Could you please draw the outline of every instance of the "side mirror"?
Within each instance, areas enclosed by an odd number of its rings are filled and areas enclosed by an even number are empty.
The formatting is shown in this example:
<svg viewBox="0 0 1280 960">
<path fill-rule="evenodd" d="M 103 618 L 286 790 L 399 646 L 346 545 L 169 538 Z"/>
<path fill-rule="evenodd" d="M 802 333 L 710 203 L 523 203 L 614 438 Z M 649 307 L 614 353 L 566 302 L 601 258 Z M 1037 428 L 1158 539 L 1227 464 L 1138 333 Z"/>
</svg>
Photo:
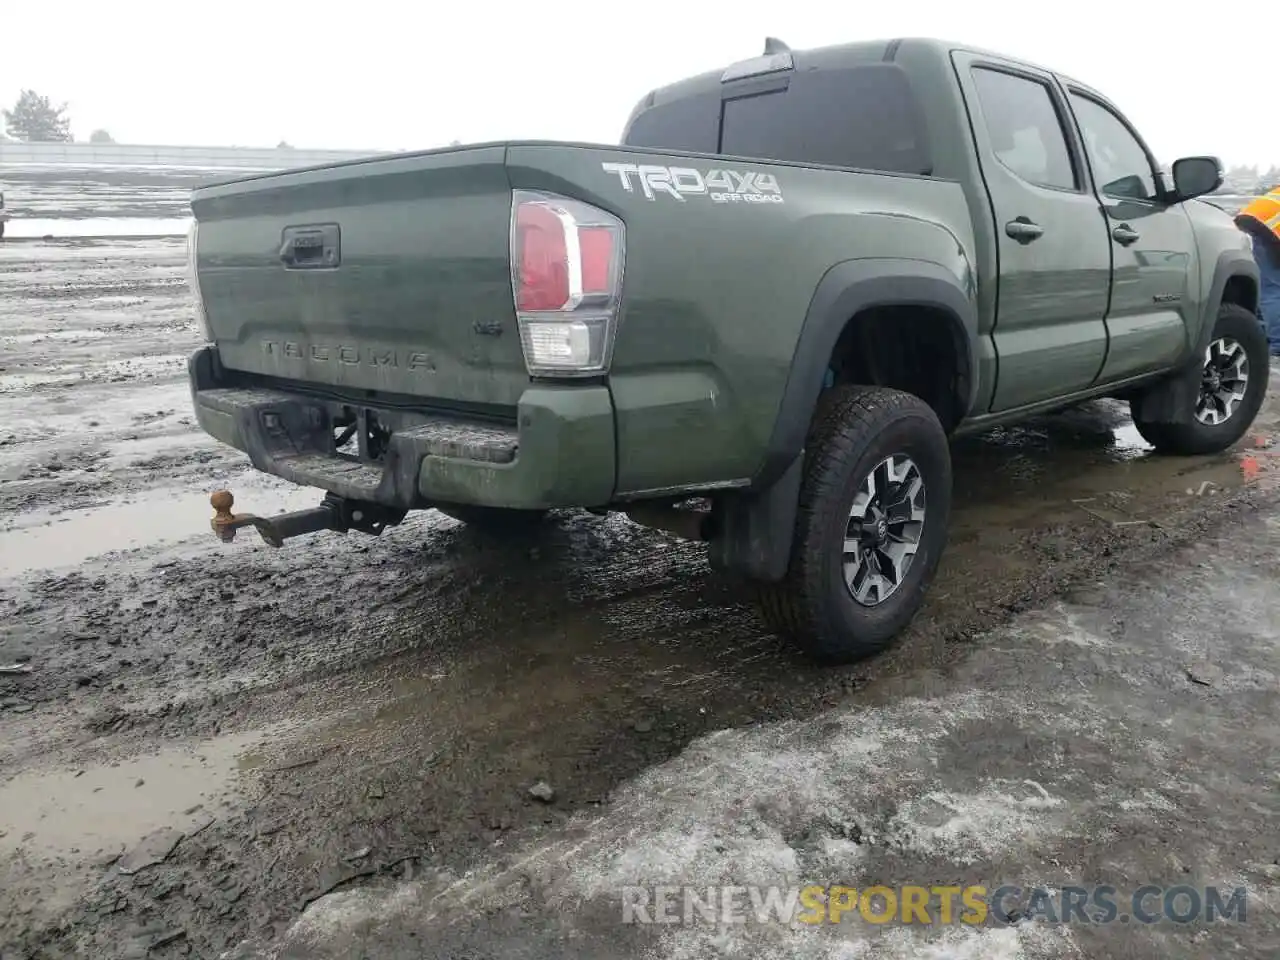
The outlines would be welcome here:
<svg viewBox="0 0 1280 960">
<path fill-rule="evenodd" d="M 1211 193 L 1221 187 L 1224 181 L 1224 175 L 1221 163 L 1218 158 L 1209 156 L 1180 158 L 1172 166 L 1173 195 L 1170 199 L 1174 202 L 1181 202 Z"/>
</svg>

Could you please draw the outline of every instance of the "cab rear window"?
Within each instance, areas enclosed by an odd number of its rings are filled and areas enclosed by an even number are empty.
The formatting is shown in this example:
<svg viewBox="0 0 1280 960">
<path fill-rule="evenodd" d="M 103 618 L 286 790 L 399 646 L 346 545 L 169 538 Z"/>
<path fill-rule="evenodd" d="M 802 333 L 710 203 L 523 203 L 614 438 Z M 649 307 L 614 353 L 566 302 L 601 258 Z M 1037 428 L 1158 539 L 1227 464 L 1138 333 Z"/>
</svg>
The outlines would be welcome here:
<svg viewBox="0 0 1280 960">
<path fill-rule="evenodd" d="M 926 176 L 934 170 L 923 115 L 906 73 L 895 64 L 877 63 L 842 69 L 799 71 L 789 77 L 785 88 L 735 97 L 730 89 L 656 105 L 636 116 L 624 137 L 624 144 L 666 150 L 711 153 L 765 160 L 846 167 Z"/>
</svg>

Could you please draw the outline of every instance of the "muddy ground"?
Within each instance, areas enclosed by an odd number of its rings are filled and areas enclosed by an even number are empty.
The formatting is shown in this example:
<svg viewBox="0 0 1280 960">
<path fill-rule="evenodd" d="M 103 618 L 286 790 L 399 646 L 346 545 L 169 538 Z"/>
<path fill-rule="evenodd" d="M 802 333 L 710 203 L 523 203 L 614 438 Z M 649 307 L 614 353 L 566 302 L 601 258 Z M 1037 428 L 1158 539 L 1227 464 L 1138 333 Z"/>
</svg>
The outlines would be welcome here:
<svg viewBox="0 0 1280 960">
<path fill-rule="evenodd" d="M 252 474 L 244 457 L 194 431 L 183 362 L 198 341 L 184 283 L 182 240 L 12 242 L 0 246 L 0 954 L 10 957 L 216 956 L 247 939 L 269 951 L 309 903 L 329 893 L 477 869 L 503 851 L 553 841 L 643 774 L 719 730 L 805 720 L 888 701 L 993 652 L 1013 667 L 1020 653 L 992 632 L 1065 596 L 1101 601 L 1141 566 L 1192 563 L 1199 543 L 1275 502 L 1271 440 L 1280 422 L 1280 405 L 1270 400 L 1242 449 L 1217 458 L 1167 459 L 1150 454 L 1117 404 L 1099 403 L 955 445 L 956 503 L 950 547 L 925 610 L 890 654 L 852 669 L 815 669 L 764 632 L 738 589 L 708 572 L 704 550 L 614 519 L 565 512 L 524 542 L 494 542 L 432 511 L 378 537 L 301 537 L 275 552 L 247 534 L 225 545 L 208 533 L 208 492 L 227 486 L 242 509 L 259 513 L 308 505 L 320 495 Z M 470 944 L 437 954 L 419 941 L 420 956 L 489 956 Z M 529 795 L 539 781 L 554 789 L 550 801 Z"/>
</svg>

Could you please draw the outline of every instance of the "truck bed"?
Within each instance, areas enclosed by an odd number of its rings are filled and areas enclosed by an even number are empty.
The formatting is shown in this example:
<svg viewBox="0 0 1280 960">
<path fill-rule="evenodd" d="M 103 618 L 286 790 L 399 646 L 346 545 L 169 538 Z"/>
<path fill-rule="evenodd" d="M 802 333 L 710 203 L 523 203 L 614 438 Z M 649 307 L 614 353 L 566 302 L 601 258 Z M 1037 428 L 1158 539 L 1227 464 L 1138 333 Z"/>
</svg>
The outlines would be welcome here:
<svg viewBox="0 0 1280 960">
<path fill-rule="evenodd" d="M 693 484 L 740 484 L 759 468 L 814 290 L 833 264 L 860 257 L 928 259 L 965 278 L 971 272 L 973 241 L 969 211 L 960 184 L 945 179 L 584 144 L 522 142 L 476 146 L 360 161 L 239 180 L 196 191 L 198 284 L 220 364 L 253 387 L 313 391 L 514 423 L 521 397 L 535 382 L 525 366 L 513 297 L 510 253 L 513 190 L 547 192 L 605 210 L 625 223 L 625 273 L 612 364 L 602 378 L 616 425 L 617 494 L 660 489 L 676 475 Z M 688 435 L 688 448 L 653 453 L 645 437 Z M 283 263 L 290 241 L 304 245 L 306 265 Z"/>
</svg>

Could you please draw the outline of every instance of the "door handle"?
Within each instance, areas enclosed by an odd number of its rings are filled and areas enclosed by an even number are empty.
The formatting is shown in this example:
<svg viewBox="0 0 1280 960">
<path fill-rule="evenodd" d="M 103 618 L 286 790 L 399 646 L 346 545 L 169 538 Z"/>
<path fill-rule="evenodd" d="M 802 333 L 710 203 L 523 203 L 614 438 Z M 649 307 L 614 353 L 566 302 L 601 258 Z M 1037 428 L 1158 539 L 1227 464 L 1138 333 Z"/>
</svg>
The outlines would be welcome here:
<svg viewBox="0 0 1280 960">
<path fill-rule="evenodd" d="M 1025 216 L 1021 216 L 1009 222 L 1005 226 L 1006 235 L 1022 244 L 1030 243 L 1043 235 L 1044 231 L 1043 227 L 1033 222 Z"/>
<path fill-rule="evenodd" d="M 1134 230 L 1127 224 L 1120 224 L 1113 229 L 1112 233 L 1112 237 L 1119 243 L 1126 246 L 1131 244 L 1140 239 L 1140 234 Z"/>
<path fill-rule="evenodd" d="M 340 230 L 338 224 L 319 224 L 300 226 L 288 226 L 283 229 L 278 258 L 287 270 L 322 269 L 339 267 L 340 261 Z"/>
</svg>

